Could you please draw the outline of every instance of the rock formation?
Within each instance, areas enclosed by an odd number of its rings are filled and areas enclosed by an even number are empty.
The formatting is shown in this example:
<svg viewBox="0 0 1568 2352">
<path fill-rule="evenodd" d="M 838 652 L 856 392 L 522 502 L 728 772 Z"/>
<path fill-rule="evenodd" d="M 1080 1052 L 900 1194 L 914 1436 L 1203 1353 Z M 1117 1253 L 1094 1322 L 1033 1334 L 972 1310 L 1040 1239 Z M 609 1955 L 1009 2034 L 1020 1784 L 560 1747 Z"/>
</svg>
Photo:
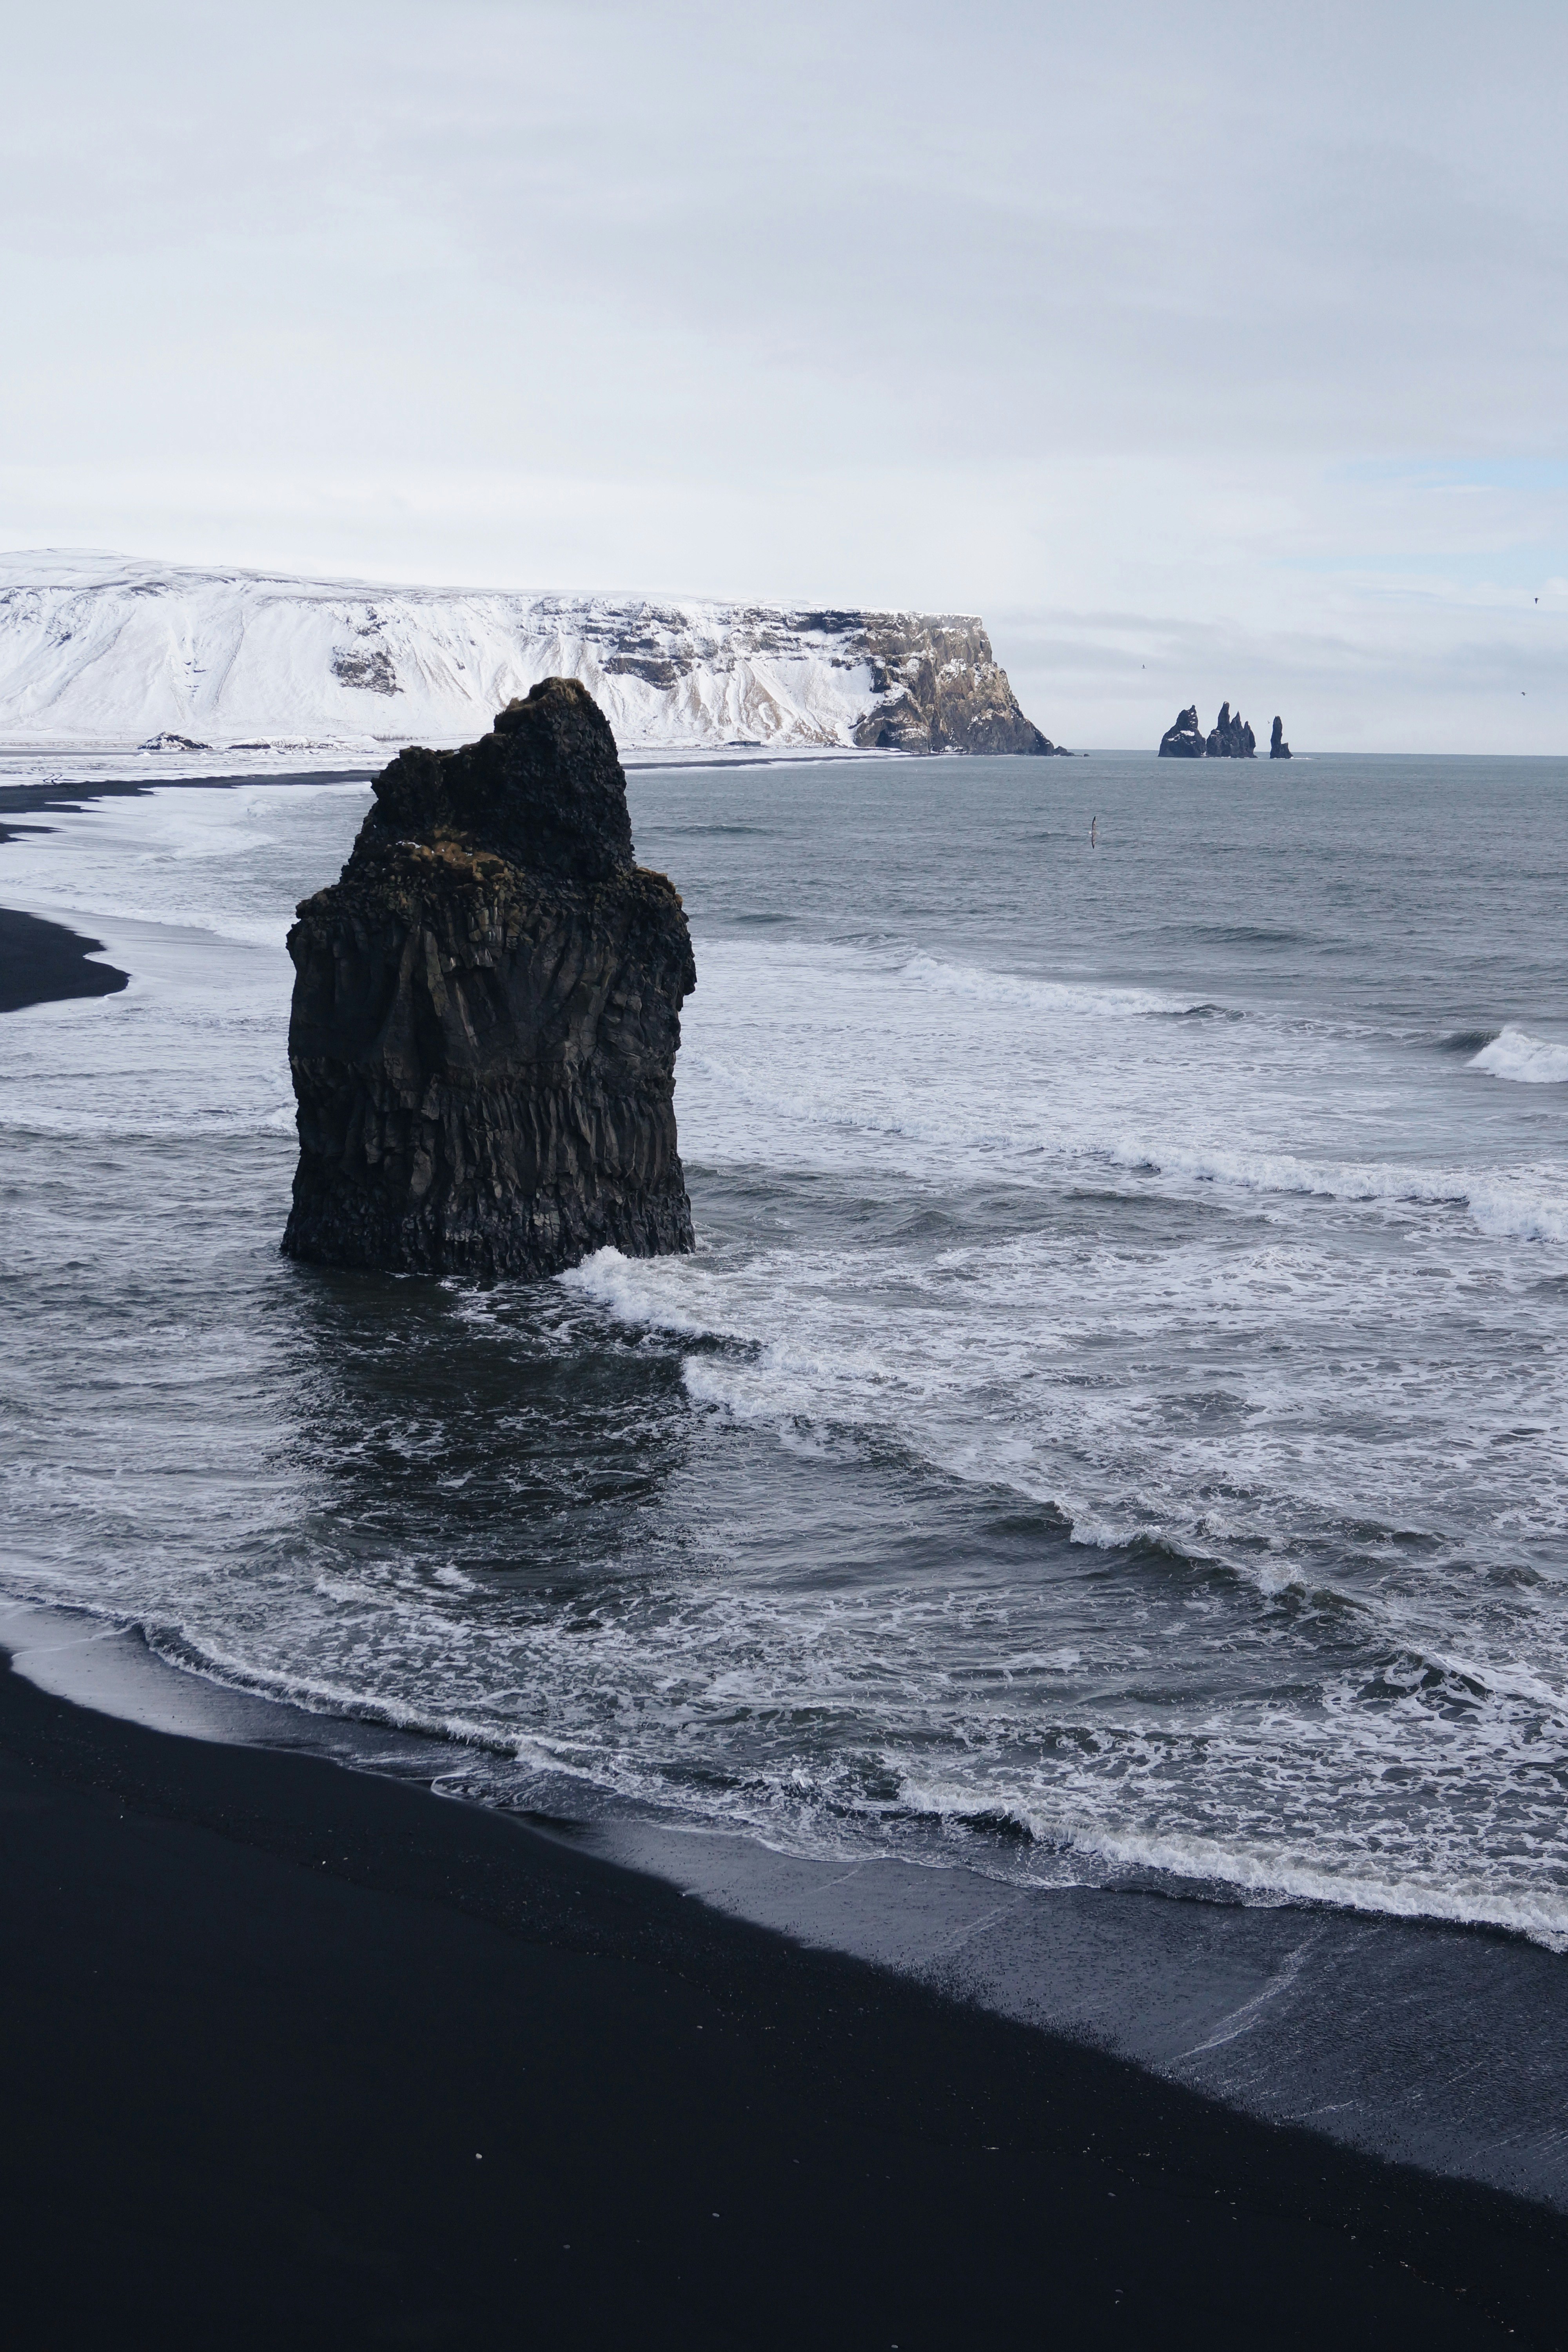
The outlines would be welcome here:
<svg viewBox="0 0 1568 2352">
<path fill-rule="evenodd" d="M 977 620 L 847 614 L 805 615 L 819 629 L 841 628 L 869 667 L 871 691 L 878 700 L 855 728 L 858 745 L 921 753 L 943 751 L 1072 757 L 1025 717 L 1004 670 L 995 661 L 986 631 Z"/>
<path fill-rule="evenodd" d="M 1051 752 L 1056 747 L 1024 716 L 981 621 L 973 616 L 605 596 L 381 588 L 272 573 L 175 568 L 109 555 L 0 552 L 0 726 L 11 739 L 65 746 L 150 744 L 154 750 L 384 745 L 461 743 L 488 728 L 494 711 L 548 676 L 575 676 L 598 702 L 623 749 L 886 746 L 910 751 Z"/>
<path fill-rule="evenodd" d="M 552 677 L 500 713 L 491 733 L 457 751 L 404 751 L 375 781 L 375 799 L 338 882 L 301 903 L 288 943 L 297 973 L 289 1040 L 301 1150 L 283 1249 L 310 1262 L 489 1278 L 552 1274 L 608 1243 L 638 1256 L 691 1249 L 693 1226 L 678 1150 L 673 1097 L 679 1008 L 696 978 L 682 902 L 667 878 L 635 866 L 623 772 L 609 724 L 580 682 Z"/>
<path fill-rule="evenodd" d="M 1205 757 L 1205 740 L 1199 725 L 1196 704 L 1180 712 L 1177 719 L 1163 737 L 1159 748 L 1159 756 L 1196 759 Z"/>
<path fill-rule="evenodd" d="M 1207 757 L 1254 758 L 1256 754 L 1256 740 L 1252 728 L 1244 722 L 1238 711 L 1232 716 L 1228 700 L 1222 704 L 1215 728 L 1206 740 L 1205 751 Z"/>
<path fill-rule="evenodd" d="M 1281 718 L 1277 715 L 1273 721 L 1269 754 L 1270 760 L 1289 760 L 1292 756 L 1289 745 L 1283 738 Z"/>
<path fill-rule="evenodd" d="M 1158 751 L 1160 757 L 1201 758 L 1255 758 L 1257 741 L 1252 729 L 1237 713 L 1232 714 L 1228 700 L 1222 704 L 1215 727 L 1205 738 L 1201 730 L 1195 704 L 1182 711 L 1162 739 Z M 1281 750 L 1272 748 L 1270 756 L 1290 757 L 1288 745 Z M 1275 746 L 1280 742 L 1280 721 L 1275 719 Z"/>
</svg>

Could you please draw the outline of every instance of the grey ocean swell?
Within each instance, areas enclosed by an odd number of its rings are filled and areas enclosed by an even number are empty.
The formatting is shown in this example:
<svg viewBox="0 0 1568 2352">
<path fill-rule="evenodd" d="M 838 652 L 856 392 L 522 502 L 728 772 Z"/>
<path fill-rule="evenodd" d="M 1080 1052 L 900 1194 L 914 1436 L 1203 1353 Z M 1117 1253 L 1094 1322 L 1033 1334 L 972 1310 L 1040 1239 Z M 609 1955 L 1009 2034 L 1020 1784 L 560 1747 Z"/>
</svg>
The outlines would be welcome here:
<svg viewBox="0 0 1568 2352">
<path fill-rule="evenodd" d="M 678 1101 L 702 1249 L 692 1262 L 596 1263 L 558 1286 L 489 1295 L 307 1274 L 275 1258 L 292 1158 L 280 1058 L 289 972 L 279 945 L 291 898 L 337 868 L 363 796 L 318 789 L 174 794 L 89 813 L 2 854 L 8 898 L 82 910 L 135 980 L 125 999 L 15 1017 L 7 1054 L 10 1584 L 142 1619 L 165 1652 L 238 1681 L 470 1740 L 469 1784 L 524 1802 L 571 1777 L 580 1805 L 625 1795 L 811 1852 L 956 1853 L 1007 1878 L 1131 1884 L 1499 1923 L 1558 1946 L 1568 1933 L 1563 1549 L 1566 1090 L 1551 1076 L 1568 1034 L 1555 936 L 1568 856 L 1568 776 L 1559 763 L 1330 762 L 1172 780 L 1150 761 L 893 763 L 634 778 L 638 852 L 682 887 L 700 950 Z"/>
</svg>

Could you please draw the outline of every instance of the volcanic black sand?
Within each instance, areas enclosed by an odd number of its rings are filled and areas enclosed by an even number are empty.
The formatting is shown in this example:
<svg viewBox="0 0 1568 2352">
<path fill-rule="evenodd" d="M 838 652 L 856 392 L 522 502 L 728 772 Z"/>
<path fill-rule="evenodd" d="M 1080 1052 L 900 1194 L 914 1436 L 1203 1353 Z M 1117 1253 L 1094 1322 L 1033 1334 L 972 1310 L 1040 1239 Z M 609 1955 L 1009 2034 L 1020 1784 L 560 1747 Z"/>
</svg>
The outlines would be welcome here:
<svg viewBox="0 0 1568 2352">
<path fill-rule="evenodd" d="M 0 908 L 0 1013 L 38 1003 L 115 993 L 127 986 L 129 975 L 111 967 L 86 961 L 101 950 L 101 943 L 36 917 Z M 51 813 L 74 813 L 93 799 L 141 797 L 154 788 L 174 785 L 236 788 L 247 782 L 284 782 L 297 781 L 316 783 L 357 781 L 369 771 L 350 770 L 302 776 L 111 779 L 73 783 L 0 784 L 0 845 L 27 833 L 52 831 L 52 827 L 17 821 Z"/>
<path fill-rule="evenodd" d="M 8 783 L 0 779 L 0 844 L 26 833 L 51 831 L 53 827 L 18 821 L 52 813 L 78 813 L 85 803 L 101 799 L 143 797 L 155 789 L 238 789 L 245 785 L 302 782 L 316 784 L 368 781 L 376 771 L 367 766 L 340 770 L 168 776 L 149 772 L 146 776 Z"/>
<path fill-rule="evenodd" d="M 523 1822 L 306 1756 L 192 1741 L 116 1721 L 44 1695 L 0 1664 L 0 1841 L 4 1853 L 4 2314 L 11 2345 L 900 2347 L 1137 2343 L 1442 2345 L 1562 2341 L 1568 2225 L 1537 2210 L 1244 2120 L 1103 2056 L 949 2004 L 910 1983 L 728 1920 Z"/>
<path fill-rule="evenodd" d="M 110 966 L 87 961 L 101 950 L 101 942 L 75 933 L 69 929 L 30 915 L 0 908 L 0 1013 L 38 1003 L 114 993 L 126 987 L 129 974 Z"/>
</svg>

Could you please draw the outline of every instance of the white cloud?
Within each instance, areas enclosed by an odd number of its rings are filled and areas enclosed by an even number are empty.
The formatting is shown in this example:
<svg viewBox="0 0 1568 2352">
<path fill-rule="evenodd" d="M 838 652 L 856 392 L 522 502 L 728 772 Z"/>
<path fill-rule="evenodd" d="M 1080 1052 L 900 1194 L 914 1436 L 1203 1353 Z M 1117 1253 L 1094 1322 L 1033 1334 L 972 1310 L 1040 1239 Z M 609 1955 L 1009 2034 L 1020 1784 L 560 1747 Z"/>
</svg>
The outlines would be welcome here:
<svg viewBox="0 0 1568 2352">
<path fill-rule="evenodd" d="M 0 541 L 117 545 L 157 556 L 510 585 L 628 586 L 983 610 L 1034 716 L 1069 742 L 1148 740 L 1190 697 L 1281 709 L 1298 743 L 1568 749 L 1567 614 L 1568 490 L 1539 464 L 1562 457 L 1567 194 L 1557 121 L 1568 21 L 1547 6 L 1230 7 L 977 5 L 539 6 L 527 0 L 284 0 L 262 12 L 67 4 L 16 35 L 0 188 L 0 286 L 12 331 L 0 402 Z"/>
</svg>

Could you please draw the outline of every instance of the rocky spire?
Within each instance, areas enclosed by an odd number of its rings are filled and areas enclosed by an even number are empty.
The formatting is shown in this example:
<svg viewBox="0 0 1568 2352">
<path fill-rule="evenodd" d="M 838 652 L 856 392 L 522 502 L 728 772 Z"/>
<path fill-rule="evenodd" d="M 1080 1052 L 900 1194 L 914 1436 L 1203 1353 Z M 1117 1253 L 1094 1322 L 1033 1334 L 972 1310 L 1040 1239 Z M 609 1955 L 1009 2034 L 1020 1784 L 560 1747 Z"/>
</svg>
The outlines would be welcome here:
<svg viewBox="0 0 1568 2352">
<path fill-rule="evenodd" d="M 1205 750 L 1207 757 L 1252 758 L 1256 756 L 1256 740 L 1252 728 L 1242 719 L 1239 710 L 1233 715 L 1227 699 L 1222 706 L 1215 728 L 1207 739 Z"/>
<path fill-rule="evenodd" d="M 375 781 L 375 801 L 338 882 L 302 903 L 288 942 L 297 974 L 289 1042 L 301 1150 L 283 1249 L 310 1262 L 489 1278 L 552 1274 L 607 1243 L 635 1255 L 691 1249 L 692 1223 L 678 1149 L 672 1093 L 681 1003 L 696 983 L 688 925 L 671 883 L 635 866 L 623 774 L 610 727 L 581 683 L 552 677 L 498 716 L 492 733 L 456 752 L 406 750 Z"/>
</svg>

